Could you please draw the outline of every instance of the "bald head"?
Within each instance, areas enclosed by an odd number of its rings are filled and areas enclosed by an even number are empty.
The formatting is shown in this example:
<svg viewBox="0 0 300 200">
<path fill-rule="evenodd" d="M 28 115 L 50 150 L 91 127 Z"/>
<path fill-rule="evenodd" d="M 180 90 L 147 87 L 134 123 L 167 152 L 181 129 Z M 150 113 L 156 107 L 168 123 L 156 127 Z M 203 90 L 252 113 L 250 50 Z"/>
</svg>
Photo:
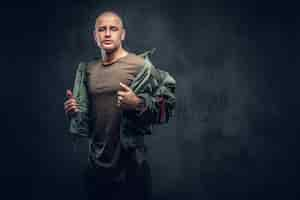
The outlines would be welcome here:
<svg viewBox="0 0 300 200">
<path fill-rule="evenodd" d="M 122 49 L 122 42 L 125 38 L 125 29 L 124 29 L 122 20 L 119 15 L 112 11 L 107 11 L 102 13 L 96 18 L 94 34 L 95 40 L 97 44 L 98 47 L 107 52 L 113 52 Z"/>
<path fill-rule="evenodd" d="M 116 12 L 112 11 L 106 11 L 97 16 L 95 24 L 95 29 L 97 25 L 98 22 L 98 24 L 102 22 L 100 21 L 103 21 L 104 18 L 109 18 L 116 21 L 120 26 L 120 28 L 124 29 L 124 27 L 123 22 L 121 18 Z"/>
</svg>

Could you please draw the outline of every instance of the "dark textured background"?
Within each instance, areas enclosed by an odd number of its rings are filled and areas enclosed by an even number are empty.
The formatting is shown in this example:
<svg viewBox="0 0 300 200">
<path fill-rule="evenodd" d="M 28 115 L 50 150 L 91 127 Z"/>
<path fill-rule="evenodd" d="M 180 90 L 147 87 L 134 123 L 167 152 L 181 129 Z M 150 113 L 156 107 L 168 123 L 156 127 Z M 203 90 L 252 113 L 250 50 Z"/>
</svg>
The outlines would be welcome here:
<svg viewBox="0 0 300 200">
<path fill-rule="evenodd" d="M 100 54 L 92 39 L 93 22 L 97 14 L 106 9 L 114 9 L 124 18 L 127 34 L 125 46 L 128 50 L 138 53 L 154 47 L 158 48 L 152 59 L 155 65 L 170 72 L 177 79 L 177 106 L 176 115 L 169 124 L 156 128 L 154 135 L 147 137 L 147 143 L 149 147 L 149 159 L 152 170 L 154 195 L 155 199 L 200 199 L 204 200 L 227 199 L 296 199 L 299 161 L 299 148 L 296 142 L 299 137 L 295 128 L 299 128 L 298 105 L 299 99 L 297 59 L 299 59 L 296 37 L 299 31 L 297 5 L 289 2 L 263 1 L 219 1 L 215 0 L 191 1 L 115 1 L 95 0 L 75 1 L 24 2 L 10 1 L 3 4 L 1 14 L 1 117 L 1 199 L 84 199 L 80 174 L 86 162 L 87 144 L 83 140 L 77 147 L 77 152 L 73 153 L 70 138 L 66 135 L 67 125 L 63 110 L 65 90 L 72 87 L 76 65 L 81 61 L 87 61 Z"/>
</svg>

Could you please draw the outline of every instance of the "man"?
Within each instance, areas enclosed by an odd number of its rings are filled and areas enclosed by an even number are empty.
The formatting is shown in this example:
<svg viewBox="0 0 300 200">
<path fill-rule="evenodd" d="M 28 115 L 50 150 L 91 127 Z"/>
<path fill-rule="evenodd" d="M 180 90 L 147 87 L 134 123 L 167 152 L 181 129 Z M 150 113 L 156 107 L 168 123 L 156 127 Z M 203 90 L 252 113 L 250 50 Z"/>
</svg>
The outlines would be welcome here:
<svg viewBox="0 0 300 200">
<path fill-rule="evenodd" d="M 101 51 L 101 59 L 92 61 L 88 63 L 81 63 L 78 68 L 73 93 L 67 89 L 67 100 L 64 105 L 64 109 L 70 120 L 70 131 L 72 135 L 85 136 L 90 138 L 89 159 L 89 164 L 86 174 L 86 188 L 91 199 L 117 199 L 121 198 L 142 199 L 149 199 L 151 188 L 150 170 L 145 157 L 146 150 L 144 142 L 144 134 L 150 134 L 152 125 L 167 122 L 175 107 L 175 80 L 166 72 L 155 68 L 149 60 L 147 53 L 138 56 L 125 50 L 122 45 L 126 34 L 122 20 L 117 14 L 111 11 L 107 11 L 96 17 L 94 36 L 96 42 Z"/>
</svg>

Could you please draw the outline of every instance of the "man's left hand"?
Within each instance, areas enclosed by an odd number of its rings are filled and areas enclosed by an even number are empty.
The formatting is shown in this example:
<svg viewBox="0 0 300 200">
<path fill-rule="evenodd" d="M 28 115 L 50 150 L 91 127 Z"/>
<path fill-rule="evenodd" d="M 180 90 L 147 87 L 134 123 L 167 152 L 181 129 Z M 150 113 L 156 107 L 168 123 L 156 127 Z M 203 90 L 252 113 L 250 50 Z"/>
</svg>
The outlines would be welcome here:
<svg viewBox="0 0 300 200">
<path fill-rule="evenodd" d="M 120 82 L 121 91 L 120 89 L 117 93 L 117 106 L 122 108 L 126 110 L 132 110 L 137 109 L 139 104 L 140 104 L 142 100 L 133 92 L 131 88 L 124 84 Z"/>
</svg>

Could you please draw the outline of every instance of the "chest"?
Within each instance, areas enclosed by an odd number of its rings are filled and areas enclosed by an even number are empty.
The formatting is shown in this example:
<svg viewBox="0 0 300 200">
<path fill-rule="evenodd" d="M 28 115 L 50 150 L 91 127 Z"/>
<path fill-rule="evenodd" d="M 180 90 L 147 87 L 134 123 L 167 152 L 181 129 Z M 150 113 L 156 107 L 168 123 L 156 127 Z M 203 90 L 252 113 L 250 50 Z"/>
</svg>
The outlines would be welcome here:
<svg viewBox="0 0 300 200">
<path fill-rule="evenodd" d="M 117 64 L 109 65 L 111 66 L 96 65 L 90 68 L 87 72 L 88 87 L 89 91 L 92 95 L 95 95 L 104 93 L 109 92 L 109 93 L 118 91 L 120 88 L 120 82 L 121 82 L 129 86 L 137 74 L 140 68 L 140 67 L 123 63 L 124 64 L 115 63 Z"/>
</svg>

